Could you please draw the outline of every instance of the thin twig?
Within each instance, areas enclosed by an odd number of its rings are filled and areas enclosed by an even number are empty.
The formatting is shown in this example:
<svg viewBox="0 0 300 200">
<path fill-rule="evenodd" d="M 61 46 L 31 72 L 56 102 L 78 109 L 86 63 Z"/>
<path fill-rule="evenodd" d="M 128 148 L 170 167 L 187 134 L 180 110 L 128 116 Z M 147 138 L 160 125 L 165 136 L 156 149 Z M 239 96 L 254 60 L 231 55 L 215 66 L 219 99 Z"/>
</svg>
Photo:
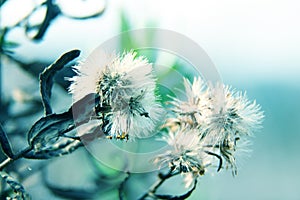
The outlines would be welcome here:
<svg viewBox="0 0 300 200">
<path fill-rule="evenodd" d="M 159 180 L 152 185 L 147 193 L 145 193 L 141 198 L 140 196 L 139 200 L 142 200 L 149 196 L 153 196 L 158 188 L 168 179 L 176 175 L 180 174 L 180 172 L 178 171 L 174 172 L 171 170 L 166 174 L 161 174 L 160 172 L 159 176 L 158 174 Z"/>
</svg>

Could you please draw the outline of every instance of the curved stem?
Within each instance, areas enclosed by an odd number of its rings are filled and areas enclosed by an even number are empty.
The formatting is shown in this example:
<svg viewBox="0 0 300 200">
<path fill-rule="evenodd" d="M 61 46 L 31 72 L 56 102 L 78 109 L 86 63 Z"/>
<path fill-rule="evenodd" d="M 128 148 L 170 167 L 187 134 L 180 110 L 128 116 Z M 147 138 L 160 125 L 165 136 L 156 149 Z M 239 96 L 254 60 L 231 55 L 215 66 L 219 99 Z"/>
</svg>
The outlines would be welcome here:
<svg viewBox="0 0 300 200">
<path fill-rule="evenodd" d="M 205 151 L 205 153 L 208 153 L 206 154 L 214 156 L 219 159 L 219 165 L 217 171 L 218 173 L 220 171 L 222 167 L 223 161 L 221 156 L 215 153 L 209 151 Z"/>
<path fill-rule="evenodd" d="M 145 193 L 141 198 L 140 196 L 139 200 L 142 200 L 149 196 L 153 196 L 154 193 L 155 195 L 156 190 L 168 179 L 176 175 L 180 174 L 180 172 L 179 171 L 173 172 L 171 169 L 167 174 L 163 174 L 159 173 L 158 178 L 159 176 L 159 180 L 152 185 L 147 193 Z"/>
<path fill-rule="evenodd" d="M 160 199 L 175 200 L 180 200 L 187 199 L 193 192 L 196 188 L 197 184 L 197 178 L 194 179 L 194 184 L 192 188 L 184 194 L 178 196 L 166 195 L 155 195 L 156 197 Z"/>
</svg>

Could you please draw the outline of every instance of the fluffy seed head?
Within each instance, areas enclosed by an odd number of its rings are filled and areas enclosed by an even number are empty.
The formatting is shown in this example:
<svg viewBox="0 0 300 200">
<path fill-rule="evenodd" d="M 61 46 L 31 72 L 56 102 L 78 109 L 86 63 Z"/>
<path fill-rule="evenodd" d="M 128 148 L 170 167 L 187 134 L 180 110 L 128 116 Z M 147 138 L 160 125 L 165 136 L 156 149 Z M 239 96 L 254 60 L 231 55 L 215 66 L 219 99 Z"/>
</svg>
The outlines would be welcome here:
<svg viewBox="0 0 300 200">
<path fill-rule="evenodd" d="M 102 121 L 102 128 L 109 137 L 122 139 L 126 138 L 147 137 L 152 134 L 163 111 L 155 94 L 155 77 L 152 72 L 152 66 L 145 57 L 137 57 L 136 53 L 132 51 L 120 55 L 115 53 L 109 54 L 102 51 L 98 51 L 82 63 L 74 68 L 78 75 L 70 79 L 72 83 L 69 89 L 73 95 L 75 102 L 90 93 L 95 93 L 99 95 L 100 99 L 96 107 L 99 112 L 98 114 Z"/>
</svg>

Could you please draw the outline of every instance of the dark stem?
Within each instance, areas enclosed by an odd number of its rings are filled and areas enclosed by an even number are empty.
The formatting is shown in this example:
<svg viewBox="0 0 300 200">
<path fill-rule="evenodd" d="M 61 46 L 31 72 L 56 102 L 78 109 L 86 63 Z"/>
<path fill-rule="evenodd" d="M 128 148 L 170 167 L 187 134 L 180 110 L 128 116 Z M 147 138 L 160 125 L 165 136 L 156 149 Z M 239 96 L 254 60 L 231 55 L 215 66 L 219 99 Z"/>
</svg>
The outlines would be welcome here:
<svg viewBox="0 0 300 200">
<path fill-rule="evenodd" d="M 8 165 L 23 157 L 26 154 L 32 150 L 32 147 L 28 147 L 26 148 L 17 154 L 12 158 L 8 158 L 0 163 L 0 171 L 1 171 Z"/>
<path fill-rule="evenodd" d="M 223 162 L 223 160 L 221 156 L 215 153 L 209 151 L 205 151 L 205 153 L 208 153 L 206 154 L 214 156 L 219 159 L 219 165 L 217 171 L 218 172 L 221 170 Z"/>
<path fill-rule="evenodd" d="M 119 199 L 122 200 L 124 199 L 124 188 L 125 184 L 129 178 L 130 176 L 130 172 L 126 172 L 126 176 L 124 180 L 123 180 L 119 186 L 118 190 L 119 194 Z"/>
<path fill-rule="evenodd" d="M 166 174 L 159 173 L 158 178 L 159 176 L 159 180 L 152 185 L 147 193 L 145 193 L 141 198 L 140 196 L 139 200 L 142 200 L 149 196 L 153 196 L 154 195 L 155 197 L 155 193 L 160 186 L 168 179 L 176 175 L 180 174 L 180 172 L 178 171 L 174 172 L 171 170 Z"/>
<path fill-rule="evenodd" d="M 47 0 L 46 3 L 47 8 L 46 15 L 41 25 L 40 26 L 38 33 L 33 37 L 33 40 L 38 40 L 42 39 L 50 25 L 53 19 L 55 19 L 61 12 L 58 6 L 53 3 L 53 0 Z"/>
</svg>

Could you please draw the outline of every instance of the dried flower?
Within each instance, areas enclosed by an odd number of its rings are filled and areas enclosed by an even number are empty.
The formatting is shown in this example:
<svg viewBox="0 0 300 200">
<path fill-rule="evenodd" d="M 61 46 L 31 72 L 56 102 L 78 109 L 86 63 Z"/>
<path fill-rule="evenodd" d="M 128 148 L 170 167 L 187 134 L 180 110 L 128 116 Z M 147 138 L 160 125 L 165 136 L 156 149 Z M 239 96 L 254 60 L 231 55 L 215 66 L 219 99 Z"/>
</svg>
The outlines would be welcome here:
<svg viewBox="0 0 300 200">
<path fill-rule="evenodd" d="M 264 116 L 262 111 L 260 111 L 260 106 L 255 103 L 257 102 L 250 102 L 247 98 L 245 93 L 237 92 L 231 89 L 227 86 L 222 85 L 218 85 L 211 88 L 210 98 L 212 101 L 211 116 L 207 117 L 207 122 L 205 125 L 205 134 L 209 135 L 209 138 L 214 138 L 214 140 L 210 142 L 210 145 L 214 145 L 219 148 L 219 153 L 226 162 L 228 167 L 230 167 L 234 176 L 237 172 L 236 161 L 235 157 L 236 145 L 239 140 L 246 140 L 246 136 L 252 135 L 253 131 L 254 131 L 261 127 L 261 123 Z"/>
<path fill-rule="evenodd" d="M 92 57 L 85 62 L 74 68 L 78 75 L 70 79 L 72 83 L 70 87 L 70 91 L 73 95 L 75 101 L 80 99 L 90 93 L 95 93 L 99 95 L 100 99 L 96 109 L 102 120 L 103 131 L 112 138 L 116 138 L 123 139 L 128 137 L 132 138 L 139 137 L 148 137 L 154 130 L 162 112 L 162 108 L 158 102 L 155 93 L 155 78 L 152 72 L 152 66 L 145 57 L 136 57 L 136 53 L 132 51 L 121 55 L 115 54 L 107 54 L 100 50 L 97 55 Z"/>
<path fill-rule="evenodd" d="M 219 141 L 223 141 L 227 139 L 229 134 L 230 137 L 239 135 L 242 136 L 247 135 L 251 135 L 253 132 L 261 127 L 261 123 L 264 116 L 262 111 L 260 111 L 260 106 L 255 103 L 257 102 L 250 102 L 247 98 L 245 93 L 237 92 L 234 90 L 230 90 L 229 86 L 220 85 L 220 84 L 215 87 L 211 88 L 210 97 L 213 107 L 211 108 L 212 112 L 207 121 L 206 127 L 208 134 L 213 134 Z"/>
<path fill-rule="evenodd" d="M 174 107 L 172 110 L 174 114 L 174 118 L 169 118 L 163 126 L 169 132 L 168 136 L 163 138 L 172 149 L 163 154 L 158 156 L 154 161 L 159 164 L 168 163 L 170 168 L 184 173 L 189 172 L 186 175 L 186 184 L 189 185 L 202 171 L 204 172 L 208 166 L 215 166 L 214 163 L 218 160 L 217 171 L 221 169 L 225 160 L 227 167 L 231 168 L 234 176 L 237 171 L 235 155 L 238 140 L 247 141 L 245 136 L 249 136 L 256 130 L 261 127 L 261 123 L 264 116 L 256 102 L 251 102 L 247 99 L 246 95 L 240 92 L 236 92 L 223 84 L 218 84 L 207 88 L 199 76 L 191 84 L 186 78 L 184 81 L 186 100 L 181 100 L 174 98 L 171 103 Z"/>
<path fill-rule="evenodd" d="M 210 158 L 204 151 L 203 144 L 199 135 L 198 131 L 195 129 L 190 129 L 185 127 L 178 130 L 174 133 L 170 131 L 168 135 L 162 138 L 168 144 L 170 149 L 163 154 L 159 155 L 155 158 L 154 162 L 161 166 L 167 163 L 172 170 L 178 170 L 183 173 L 192 172 L 198 174 L 204 174 L 206 165 L 210 162 Z"/>
<path fill-rule="evenodd" d="M 196 127 L 202 125 L 207 115 L 211 111 L 207 108 L 209 108 L 209 104 L 208 95 L 204 81 L 199 77 L 195 77 L 192 84 L 188 79 L 184 78 L 183 81 L 185 92 L 186 100 L 180 100 L 174 97 L 172 102 L 169 102 L 175 107 L 171 110 L 176 114 L 176 119 L 169 119 L 169 122 L 173 121 L 174 123 L 168 125 L 181 124 Z"/>
</svg>

